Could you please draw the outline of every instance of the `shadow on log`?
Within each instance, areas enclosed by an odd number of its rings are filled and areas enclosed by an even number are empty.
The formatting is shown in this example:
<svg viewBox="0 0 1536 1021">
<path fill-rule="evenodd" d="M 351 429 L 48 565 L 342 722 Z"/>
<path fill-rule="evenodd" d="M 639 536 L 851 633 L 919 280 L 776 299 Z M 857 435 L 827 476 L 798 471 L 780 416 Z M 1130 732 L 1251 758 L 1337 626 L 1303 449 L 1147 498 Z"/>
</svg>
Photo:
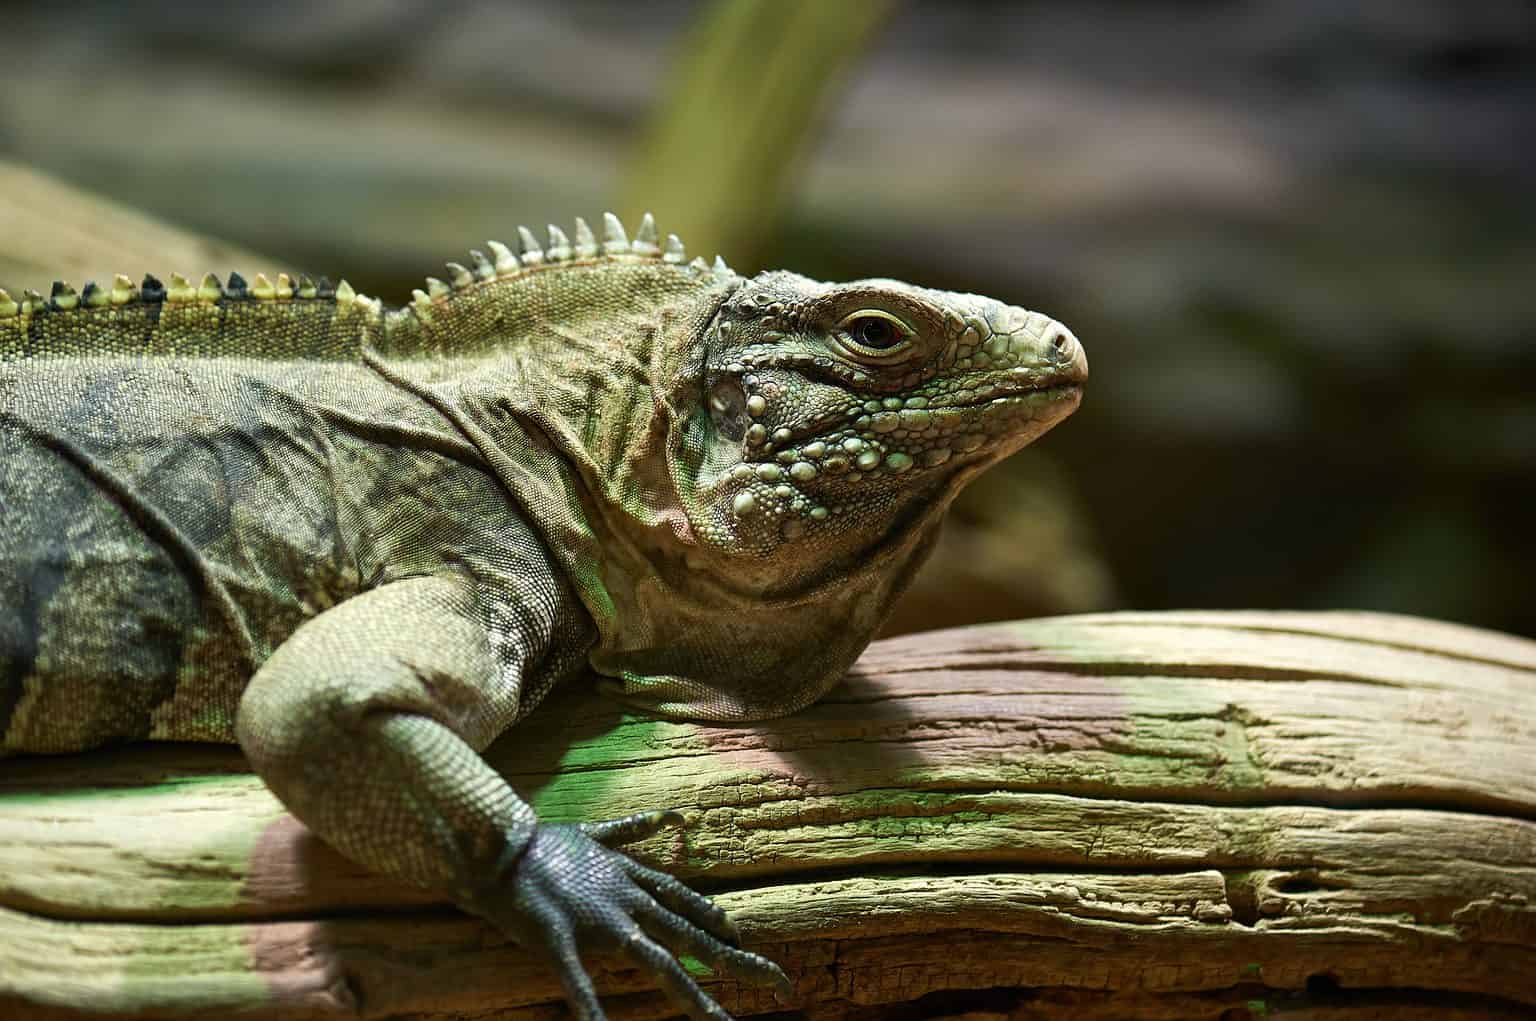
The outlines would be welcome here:
<svg viewBox="0 0 1536 1021">
<path fill-rule="evenodd" d="M 690 825 L 637 846 L 642 857 L 713 893 L 739 922 L 749 946 L 778 960 L 797 983 L 793 1006 L 732 982 L 704 982 L 730 1011 L 816 1018 L 1238 1018 L 1284 1012 L 1297 1018 L 1520 1018 L 1536 1010 L 1536 643 L 1431 621 L 1369 614 L 1167 613 L 1060 618 L 915 635 L 876 643 L 827 701 L 793 718 L 737 728 L 639 719 L 579 690 L 553 699 L 493 749 L 490 757 L 548 819 L 605 818 L 664 804 L 687 809 Z M 356 869 L 288 818 L 232 749 L 176 746 L 0 763 L 0 1013 L 8 1018 L 173 1017 L 201 1011 L 254 1018 L 562 1016 L 557 983 L 543 965 L 476 920 Z M 616 959 L 594 954 L 591 965 L 613 1019 L 663 1018 L 674 1012 L 646 980 Z"/>
</svg>

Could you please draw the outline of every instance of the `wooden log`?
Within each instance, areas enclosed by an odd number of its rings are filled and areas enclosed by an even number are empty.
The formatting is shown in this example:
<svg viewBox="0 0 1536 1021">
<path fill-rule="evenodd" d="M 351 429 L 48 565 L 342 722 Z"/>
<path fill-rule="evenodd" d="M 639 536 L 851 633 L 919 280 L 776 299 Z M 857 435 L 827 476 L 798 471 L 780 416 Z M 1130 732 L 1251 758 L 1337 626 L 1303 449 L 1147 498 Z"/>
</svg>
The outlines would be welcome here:
<svg viewBox="0 0 1536 1021">
<path fill-rule="evenodd" d="M 580 690 L 558 696 L 491 750 L 494 762 L 548 819 L 594 819 L 666 804 L 686 809 L 691 824 L 638 845 L 642 857 L 709 891 L 739 920 L 749 945 L 781 962 L 796 982 L 793 1006 L 725 980 L 704 985 L 741 1016 L 790 1009 L 802 1017 L 1237 1018 L 1284 1011 L 1315 1019 L 1531 1017 L 1536 1003 L 1536 642 L 1446 624 L 1373 614 L 1163 613 L 1060 618 L 915 635 L 876 643 L 828 700 L 791 719 L 734 727 L 640 719 Z M 176 1017 L 199 1011 L 259 1018 L 561 1016 L 558 986 L 542 964 L 475 919 L 352 867 L 287 816 L 231 749 L 179 745 L 0 763 L 0 1017 Z M 614 1019 L 661 1018 L 673 1012 L 646 977 L 600 953 L 590 963 Z"/>
</svg>

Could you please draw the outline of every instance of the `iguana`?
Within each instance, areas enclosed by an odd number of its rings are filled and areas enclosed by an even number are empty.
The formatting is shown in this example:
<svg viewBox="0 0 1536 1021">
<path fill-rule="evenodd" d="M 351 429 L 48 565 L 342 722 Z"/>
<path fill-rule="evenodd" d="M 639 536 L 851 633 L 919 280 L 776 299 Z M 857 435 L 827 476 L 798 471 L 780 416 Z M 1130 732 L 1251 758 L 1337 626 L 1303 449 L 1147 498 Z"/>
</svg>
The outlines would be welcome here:
<svg viewBox="0 0 1536 1021">
<path fill-rule="evenodd" d="M 614 848 L 681 820 L 672 810 L 584 824 L 544 824 L 479 754 L 561 680 L 592 670 L 621 702 L 664 716 L 729 721 L 781 716 L 813 702 L 845 673 L 930 549 L 941 514 L 963 482 L 1044 432 L 1077 407 L 1087 362 L 1071 332 L 1045 316 L 985 298 L 875 279 L 832 285 L 777 271 L 748 277 L 693 259 L 647 215 L 632 241 L 610 213 L 601 240 L 579 219 L 573 240 L 551 225 L 546 246 L 519 227 L 520 252 L 494 241 L 395 311 L 351 289 L 302 276 L 144 279 L 0 300 L 0 754 L 63 753 L 133 739 L 237 742 L 276 797 L 324 841 L 378 872 L 432 888 L 552 958 L 577 1017 L 602 1017 L 578 945 L 619 945 L 693 1017 L 728 1018 L 672 956 L 684 951 L 745 980 L 788 986 L 780 968 L 740 948 L 732 924 L 709 900 Z"/>
</svg>

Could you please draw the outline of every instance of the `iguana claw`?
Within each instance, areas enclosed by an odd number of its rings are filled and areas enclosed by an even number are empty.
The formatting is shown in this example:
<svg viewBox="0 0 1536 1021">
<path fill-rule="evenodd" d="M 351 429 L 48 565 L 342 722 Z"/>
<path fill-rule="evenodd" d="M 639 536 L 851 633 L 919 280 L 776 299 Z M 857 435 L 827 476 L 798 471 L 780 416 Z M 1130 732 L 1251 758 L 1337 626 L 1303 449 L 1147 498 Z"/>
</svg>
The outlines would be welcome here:
<svg viewBox="0 0 1536 1021">
<path fill-rule="evenodd" d="M 551 955 L 574 1015 L 582 1021 L 600 1021 L 604 1016 L 595 989 L 579 958 L 582 946 L 615 947 L 655 978 L 674 1003 L 692 1018 L 729 1021 L 730 1016 L 704 992 L 676 959 L 676 953 L 688 953 L 712 968 L 756 985 L 773 985 L 781 999 L 793 991 L 789 978 L 772 961 L 736 947 L 740 935 L 721 909 L 672 876 L 638 863 L 614 848 L 683 821 L 676 811 L 655 811 L 592 824 L 538 824 L 511 876 L 512 918 L 494 910 L 484 912 L 513 931 L 528 946 L 541 946 Z"/>
</svg>

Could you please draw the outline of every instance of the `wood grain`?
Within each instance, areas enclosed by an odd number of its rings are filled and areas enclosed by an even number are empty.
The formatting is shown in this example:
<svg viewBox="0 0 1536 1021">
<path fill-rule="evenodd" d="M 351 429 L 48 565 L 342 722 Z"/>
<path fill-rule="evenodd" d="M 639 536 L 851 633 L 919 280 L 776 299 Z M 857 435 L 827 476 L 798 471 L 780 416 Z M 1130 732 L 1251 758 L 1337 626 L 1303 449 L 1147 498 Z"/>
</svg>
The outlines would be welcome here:
<svg viewBox="0 0 1536 1021">
<path fill-rule="evenodd" d="M 558 696 L 492 749 L 492 759 L 549 819 L 600 818 L 665 804 L 685 808 L 691 825 L 639 844 L 644 858 L 714 893 L 739 921 L 750 945 L 782 962 L 797 984 L 792 1007 L 730 981 L 705 984 L 737 1014 L 790 1010 L 803 1017 L 1234 1018 L 1286 1011 L 1303 1018 L 1526 1017 L 1536 1011 L 1536 643 L 1447 624 L 1371 614 L 1163 613 L 1058 618 L 915 635 L 876 643 L 828 700 L 793 718 L 735 728 L 639 719 L 581 690 Z M 279 807 L 232 749 L 170 745 L 0 763 L 0 1013 L 15 1018 L 172 1017 L 203 1010 L 257 1017 L 561 1017 L 558 987 L 541 963 L 486 927 L 421 893 L 377 880 L 322 846 Z M 646 979 L 617 959 L 594 954 L 591 965 L 614 1018 L 661 1018 L 672 1012 Z"/>
</svg>

